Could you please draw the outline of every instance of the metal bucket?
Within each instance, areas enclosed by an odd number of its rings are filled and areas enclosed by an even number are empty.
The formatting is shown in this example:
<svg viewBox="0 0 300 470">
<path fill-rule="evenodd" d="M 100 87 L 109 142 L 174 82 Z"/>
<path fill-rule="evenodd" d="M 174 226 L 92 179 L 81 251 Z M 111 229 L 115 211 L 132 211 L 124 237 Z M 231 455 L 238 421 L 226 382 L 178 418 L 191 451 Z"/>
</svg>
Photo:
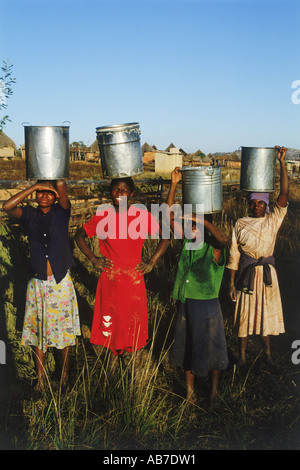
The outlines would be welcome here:
<svg viewBox="0 0 300 470">
<path fill-rule="evenodd" d="M 242 151 L 241 158 L 240 189 L 251 192 L 273 192 L 275 189 L 275 178 L 276 160 L 277 150 L 273 147 L 269 148 L 241 147 Z"/>
<path fill-rule="evenodd" d="M 202 212 L 197 208 L 196 204 L 204 204 L 204 214 L 210 214 L 222 211 L 222 204 L 223 200 L 222 193 L 222 188 L 221 167 L 215 167 L 211 166 L 207 167 L 203 166 L 201 167 L 185 167 L 181 168 L 182 172 L 182 192 L 183 204 L 192 204 L 192 208 L 193 212 L 198 213 Z"/>
<path fill-rule="evenodd" d="M 26 171 L 26 175 L 27 179 L 38 180 L 49 180 L 64 179 L 69 177 L 69 126 L 24 126 L 25 132 Z"/>
<path fill-rule="evenodd" d="M 130 177 L 143 173 L 142 151 L 140 139 L 139 123 L 127 123 L 129 124 L 124 124 L 101 127 L 96 128 L 97 137 L 100 151 L 101 164 L 104 178 Z"/>
</svg>

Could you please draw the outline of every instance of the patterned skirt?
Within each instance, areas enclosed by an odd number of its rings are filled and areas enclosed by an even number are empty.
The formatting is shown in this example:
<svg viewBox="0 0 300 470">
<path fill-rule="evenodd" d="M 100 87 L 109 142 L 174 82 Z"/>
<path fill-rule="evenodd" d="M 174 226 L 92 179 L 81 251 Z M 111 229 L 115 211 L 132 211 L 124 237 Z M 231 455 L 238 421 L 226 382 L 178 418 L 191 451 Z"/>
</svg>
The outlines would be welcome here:
<svg viewBox="0 0 300 470">
<path fill-rule="evenodd" d="M 74 345 L 76 341 L 76 336 L 80 335 L 80 325 L 77 298 L 72 280 L 69 271 L 62 281 L 57 284 L 53 276 L 49 276 L 47 281 L 32 278 L 29 282 L 27 288 L 25 314 L 21 345 L 27 345 L 36 346 L 44 352 L 50 347 L 54 347 L 60 349 Z"/>
</svg>

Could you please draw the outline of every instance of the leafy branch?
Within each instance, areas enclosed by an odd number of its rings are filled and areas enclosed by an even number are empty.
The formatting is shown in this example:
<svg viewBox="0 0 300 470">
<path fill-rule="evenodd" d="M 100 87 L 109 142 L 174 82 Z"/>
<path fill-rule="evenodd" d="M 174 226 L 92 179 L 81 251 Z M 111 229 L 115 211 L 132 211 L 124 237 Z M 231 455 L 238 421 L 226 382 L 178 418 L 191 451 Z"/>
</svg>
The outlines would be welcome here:
<svg viewBox="0 0 300 470">
<path fill-rule="evenodd" d="M 3 65 L 1 66 L 0 87 L 0 110 L 1 114 L 7 107 L 7 99 L 13 94 L 12 85 L 16 83 L 16 78 L 13 78 L 12 71 L 13 65 L 7 61 L 3 61 Z M 0 134 L 6 124 L 6 123 L 11 121 L 8 115 L 3 115 L 5 116 L 0 116 Z"/>
</svg>

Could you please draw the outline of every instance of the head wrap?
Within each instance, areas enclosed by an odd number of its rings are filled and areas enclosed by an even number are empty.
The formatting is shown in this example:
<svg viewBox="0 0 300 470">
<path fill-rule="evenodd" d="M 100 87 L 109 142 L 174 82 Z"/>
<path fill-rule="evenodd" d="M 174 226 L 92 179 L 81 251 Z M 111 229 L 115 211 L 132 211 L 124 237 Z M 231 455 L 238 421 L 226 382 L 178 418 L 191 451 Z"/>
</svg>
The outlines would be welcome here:
<svg viewBox="0 0 300 470">
<path fill-rule="evenodd" d="M 248 199 L 248 203 L 253 200 L 260 200 L 266 203 L 266 213 L 268 213 L 270 212 L 269 205 L 269 193 L 265 192 L 250 192 L 247 198 Z"/>
</svg>

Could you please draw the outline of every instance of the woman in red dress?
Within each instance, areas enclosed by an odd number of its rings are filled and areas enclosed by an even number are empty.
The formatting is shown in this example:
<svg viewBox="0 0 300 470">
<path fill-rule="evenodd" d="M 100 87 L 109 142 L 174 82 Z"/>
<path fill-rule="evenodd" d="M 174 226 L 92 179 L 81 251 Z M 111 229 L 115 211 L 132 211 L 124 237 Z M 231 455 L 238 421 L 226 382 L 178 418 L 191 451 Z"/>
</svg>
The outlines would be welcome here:
<svg viewBox="0 0 300 470">
<path fill-rule="evenodd" d="M 146 210 L 138 206 L 130 206 L 129 202 L 134 193 L 134 184 L 131 178 L 112 179 L 110 190 L 113 204 L 99 207 L 96 214 L 76 233 L 75 239 L 78 246 L 96 268 L 101 270 L 96 292 L 93 321 L 90 340 L 92 344 L 101 345 L 110 349 L 114 355 L 120 354 L 124 351 L 132 352 L 143 348 L 146 344 L 148 337 L 148 323 L 146 289 L 143 275 L 151 271 L 158 260 L 166 250 L 169 240 L 160 240 L 156 251 L 147 263 L 141 262 L 143 244 L 148 235 L 155 236 L 160 230 L 157 220 Z M 89 247 L 86 241 L 86 236 L 90 238 L 95 236 L 99 238 L 100 257 L 96 257 Z"/>
</svg>

